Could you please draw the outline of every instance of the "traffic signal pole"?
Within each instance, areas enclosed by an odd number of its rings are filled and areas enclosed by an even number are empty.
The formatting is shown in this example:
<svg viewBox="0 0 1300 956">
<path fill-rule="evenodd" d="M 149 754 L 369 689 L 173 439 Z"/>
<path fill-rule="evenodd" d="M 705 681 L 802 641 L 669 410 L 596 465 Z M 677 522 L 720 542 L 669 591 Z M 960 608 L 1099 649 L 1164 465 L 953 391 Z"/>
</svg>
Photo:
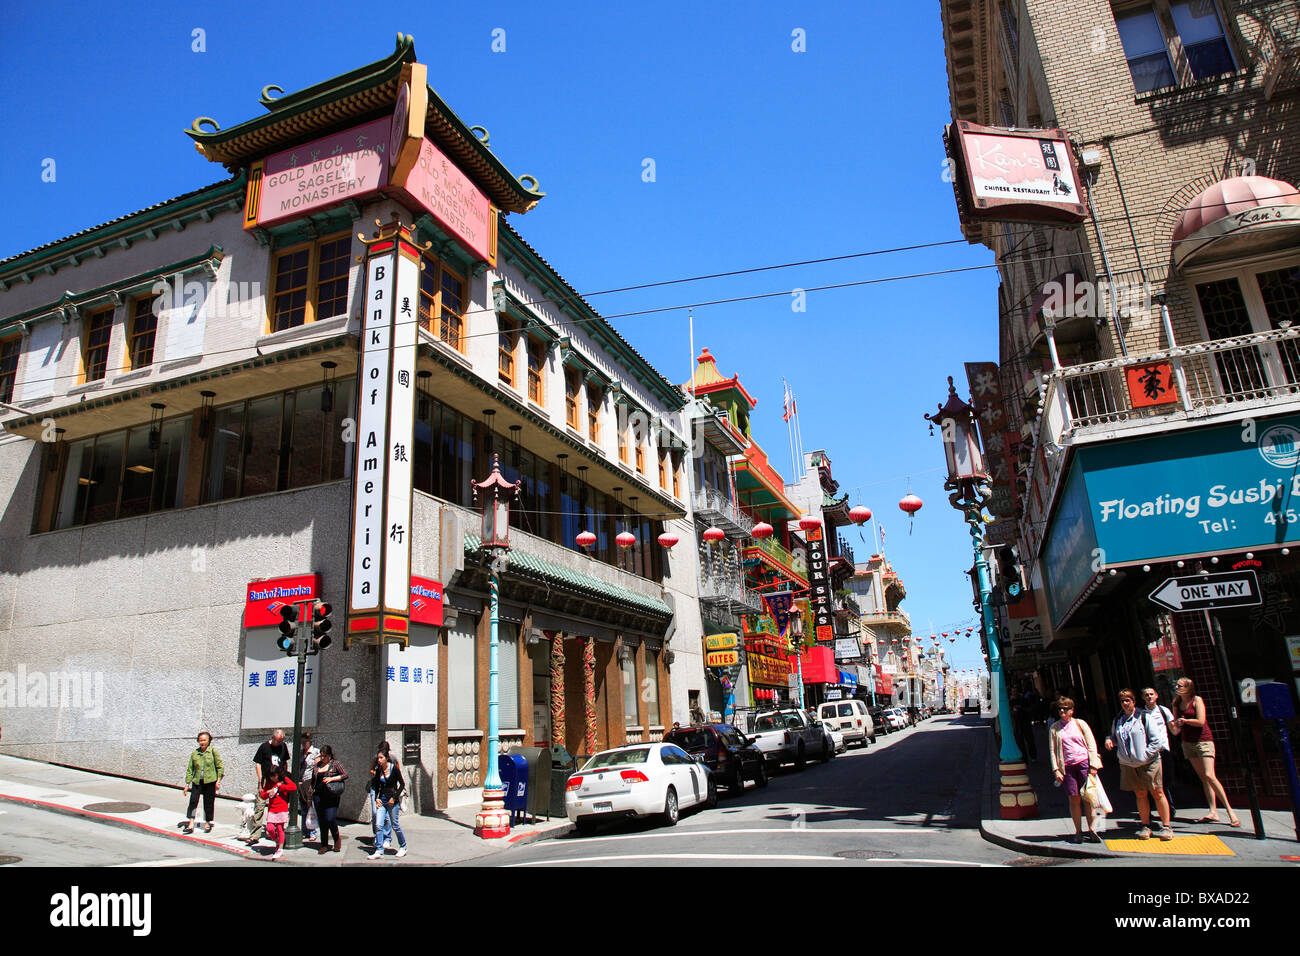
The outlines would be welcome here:
<svg viewBox="0 0 1300 956">
<path fill-rule="evenodd" d="M 301 739 L 304 701 L 304 679 L 307 650 L 311 644 L 313 621 L 312 609 L 314 602 L 308 601 L 299 604 L 299 618 L 296 625 L 294 640 L 297 662 L 294 727 L 291 745 L 293 782 L 297 787 L 302 779 L 302 760 Z M 304 843 L 299 822 L 300 791 L 295 789 L 289 802 L 289 820 L 286 832 L 285 849 L 300 849 Z"/>
</svg>

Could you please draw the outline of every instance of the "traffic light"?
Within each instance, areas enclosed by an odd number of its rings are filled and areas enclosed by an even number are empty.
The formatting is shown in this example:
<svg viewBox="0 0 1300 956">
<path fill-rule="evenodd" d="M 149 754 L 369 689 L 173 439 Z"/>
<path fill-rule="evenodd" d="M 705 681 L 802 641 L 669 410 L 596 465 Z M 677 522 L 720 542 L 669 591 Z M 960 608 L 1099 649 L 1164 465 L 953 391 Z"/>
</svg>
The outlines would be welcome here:
<svg viewBox="0 0 1300 956">
<path fill-rule="evenodd" d="M 332 605 L 317 599 L 313 604 L 313 617 L 312 642 L 316 651 L 327 649 L 332 644 L 332 639 L 328 633 L 332 628 L 330 617 L 332 610 Z"/>
<path fill-rule="evenodd" d="M 277 645 L 285 654 L 292 654 L 294 650 L 294 638 L 299 614 L 297 606 L 290 603 L 280 607 L 280 615 L 282 619 L 279 625 L 281 635 L 277 640 Z"/>
<path fill-rule="evenodd" d="M 1026 588 L 1024 569 L 1020 560 L 1017 549 L 1013 544 L 997 550 L 999 580 L 1004 596 L 1009 603 L 1019 600 L 1024 595 Z"/>
</svg>

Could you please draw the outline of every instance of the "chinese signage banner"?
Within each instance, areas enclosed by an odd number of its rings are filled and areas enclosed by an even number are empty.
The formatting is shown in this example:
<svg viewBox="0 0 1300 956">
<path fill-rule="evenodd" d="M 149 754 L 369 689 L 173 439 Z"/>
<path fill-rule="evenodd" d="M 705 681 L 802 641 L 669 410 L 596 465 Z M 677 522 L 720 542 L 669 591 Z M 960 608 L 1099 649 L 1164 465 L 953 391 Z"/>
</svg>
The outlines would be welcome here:
<svg viewBox="0 0 1300 956">
<path fill-rule="evenodd" d="M 808 544 L 808 576 L 810 588 L 810 606 L 813 619 L 814 634 L 816 642 L 829 642 L 833 640 L 832 605 L 823 531 L 820 525 L 806 532 L 806 537 Z"/>
<path fill-rule="evenodd" d="M 790 662 L 767 656 L 750 652 L 747 656 L 750 683 L 755 684 L 761 684 L 769 686 L 785 686 L 791 671 Z"/>
<path fill-rule="evenodd" d="M 998 364 L 992 362 L 964 363 L 973 405 L 977 415 L 987 471 L 992 485 L 992 499 L 989 505 L 990 512 L 996 517 L 1005 519 L 1017 516 L 1020 509 L 1015 487 L 1014 457 L 1012 457 L 1012 438 L 1017 445 L 1019 438 L 1005 412 Z M 1010 543 L 1014 538 L 1014 525 L 1010 537 L 991 533 L 985 534 L 988 543 Z"/>
<path fill-rule="evenodd" d="M 256 169 L 250 179 L 244 227 L 260 226 L 302 216 L 325 207 L 377 193 L 387 182 L 388 165 L 385 154 L 392 121 L 386 117 L 357 127 L 273 154 L 262 163 L 259 176 Z"/>
<path fill-rule="evenodd" d="M 1125 372 L 1132 408 L 1141 408 L 1173 403 L 1178 400 L 1173 380 L 1172 365 L 1167 362 L 1158 362 L 1153 364 L 1128 368 Z"/>
<path fill-rule="evenodd" d="M 483 261 L 495 262 L 495 213 L 487 196 L 428 139 L 424 138 L 417 162 L 411 170 L 403 187 L 407 195 L 418 205 L 429 211 L 443 228 Z"/>
<path fill-rule="evenodd" d="M 297 688 L 297 659 L 286 655 L 275 644 L 280 635 L 278 628 L 255 627 L 246 631 L 241 719 L 241 730 L 254 730 L 293 727 Z M 304 692 L 303 727 L 314 727 L 317 723 L 319 681 L 316 677 L 319 657 L 309 657 L 305 665 L 303 678 Z"/>
<path fill-rule="evenodd" d="M 789 593 L 778 592 L 763 595 L 763 600 L 776 626 L 778 636 L 785 636 L 788 628 L 793 600 L 793 596 Z"/>
<path fill-rule="evenodd" d="M 383 648 L 381 668 L 381 711 L 383 723 L 391 725 L 431 725 L 437 723 L 437 702 L 438 631 L 434 628 L 413 626 L 408 646 L 404 649 L 396 645 L 388 645 Z"/>
</svg>

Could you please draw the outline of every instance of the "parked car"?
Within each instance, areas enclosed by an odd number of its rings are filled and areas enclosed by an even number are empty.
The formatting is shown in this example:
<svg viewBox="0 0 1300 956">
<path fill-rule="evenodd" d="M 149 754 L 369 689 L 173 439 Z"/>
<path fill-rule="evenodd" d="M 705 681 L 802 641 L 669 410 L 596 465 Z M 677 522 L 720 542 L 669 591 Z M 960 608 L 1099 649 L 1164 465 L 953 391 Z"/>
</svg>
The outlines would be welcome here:
<svg viewBox="0 0 1300 956">
<path fill-rule="evenodd" d="M 847 749 L 847 743 L 844 734 L 836 728 L 823 723 L 822 726 L 824 731 L 830 738 L 830 753 L 837 754 L 844 753 Z"/>
<path fill-rule="evenodd" d="M 891 723 L 886 716 L 886 708 L 878 705 L 869 709 L 876 732 L 888 735 L 894 729 Z"/>
<path fill-rule="evenodd" d="M 842 733 L 847 743 L 857 743 L 866 746 L 869 741 L 874 743 L 876 736 L 875 725 L 871 714 L 863 701 L 852 699 L 822 703 L 818 709 L 818 715 L 823 724 L 836 729 Z"/>
<path fill-rule="evenodd" d="M 887 718 L 893 730 L 904 730 L 909 726 L 906 714 L 901 708 L 897 707 L 887 708 L 885 712 Z"/>
<path fill-rule="evenodd" d="M 701 758 L 720 784 L 735 792 L 743 791 L 745 780 L 753 780 L 759 787 L 766 786 L 768 780 L 767 763 L 762 753 L 736 727 L 726 724 L 706 724 L 674 729 L 664 734 L 663 741 L 677 745 L 693 756 Z"/>
<path fill-rule="evenodd" d="M 717 801 L 716 785 L 709 768 L 673 743 L 657 743 L 625 746 L 597 753 L 567 780 L 565 798 L 566 815 L 580 833 L 589 834 L 601 820 L 658 816 L 666 826 L 675 825 L 683 808 L 700 805 L 715 806 Z"/>
<path fill-rule="evenodd" d="M 796 709 L 786 709 L 759 714 L 755 718 L 752 743 L 763 753 L 770 769 L 792 762 L 798 770 L 802 770 L 810 756 L 818 756 L 824 763 L 833 755 L 833 748 L 827 744 L 831 740 L 819 723 L 814 722 L 806 712 Z"/>
</svg>

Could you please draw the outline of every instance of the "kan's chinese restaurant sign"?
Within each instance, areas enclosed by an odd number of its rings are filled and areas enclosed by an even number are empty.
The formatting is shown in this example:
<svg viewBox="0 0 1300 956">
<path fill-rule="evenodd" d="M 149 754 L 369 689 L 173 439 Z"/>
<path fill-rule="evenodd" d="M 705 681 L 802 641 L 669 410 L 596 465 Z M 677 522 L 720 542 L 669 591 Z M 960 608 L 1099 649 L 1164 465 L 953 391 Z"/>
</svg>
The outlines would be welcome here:
<svg viewBox="0 0 1300 956">
<path fill-rule="evenodd" d="M 1015 130 L 981 126 L 965 121 L 956 121 L 946 129 L 945 138 L 961 219 L 966 225 L 981 221 L 1016 221 L 1077 224 L 1088 218 L 1076 159 L 1067 133 L 1061 129 Z"/>
</svg>

